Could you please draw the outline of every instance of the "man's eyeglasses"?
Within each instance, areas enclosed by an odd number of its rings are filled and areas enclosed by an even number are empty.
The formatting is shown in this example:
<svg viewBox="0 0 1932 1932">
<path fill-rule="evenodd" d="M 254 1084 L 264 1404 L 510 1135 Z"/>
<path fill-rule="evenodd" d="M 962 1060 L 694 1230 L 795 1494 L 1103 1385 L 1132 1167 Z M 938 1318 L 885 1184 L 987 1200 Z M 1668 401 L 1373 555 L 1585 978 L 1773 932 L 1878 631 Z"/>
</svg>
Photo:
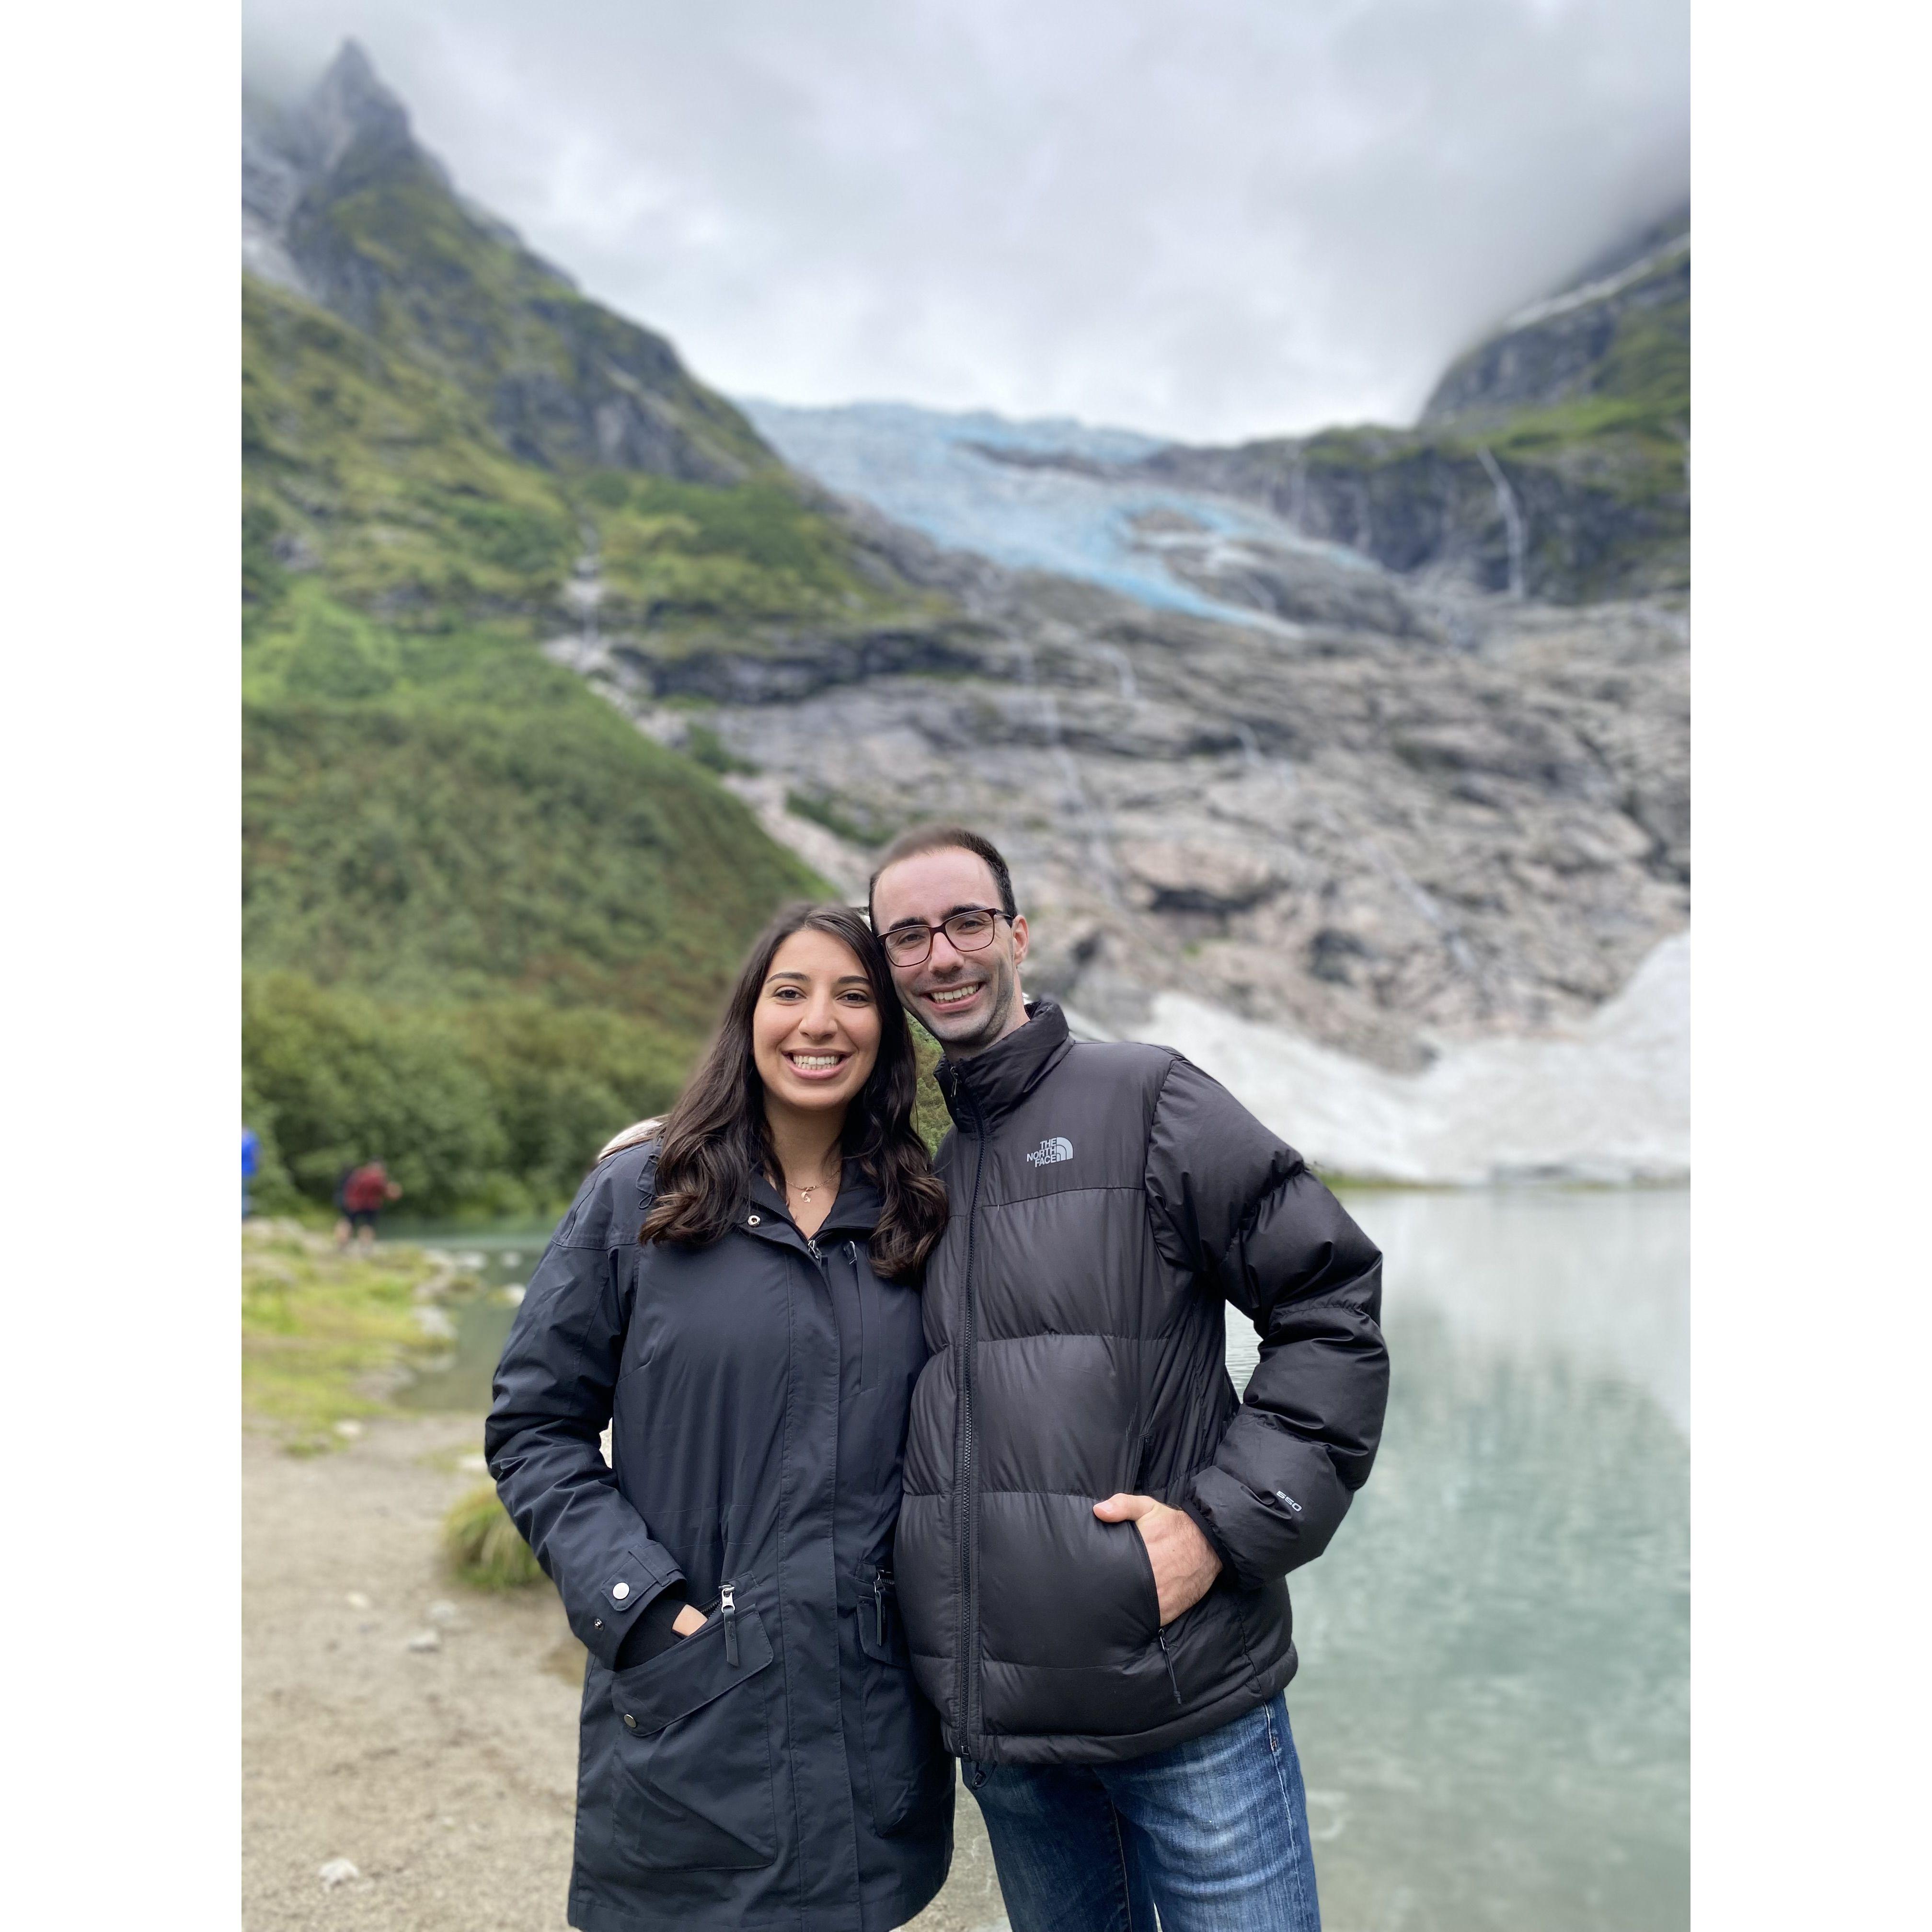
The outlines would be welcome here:
<svg viewBox="0 0 1932 1932">
<path fill-rule="evenodd" d="M 989 908 L 968 908 L 955 912 L 935 925 L 916 921 L 896 925 L 881 935 L 881 942 L 892 966 L 904 968 L 922 964 L 930 956 L 934 934 L 943 931 L 955 949 L 964 952 L 982 950 L 992 944 L 998 918 L 1010 916 L 1001 910 Z"/>
</svg>

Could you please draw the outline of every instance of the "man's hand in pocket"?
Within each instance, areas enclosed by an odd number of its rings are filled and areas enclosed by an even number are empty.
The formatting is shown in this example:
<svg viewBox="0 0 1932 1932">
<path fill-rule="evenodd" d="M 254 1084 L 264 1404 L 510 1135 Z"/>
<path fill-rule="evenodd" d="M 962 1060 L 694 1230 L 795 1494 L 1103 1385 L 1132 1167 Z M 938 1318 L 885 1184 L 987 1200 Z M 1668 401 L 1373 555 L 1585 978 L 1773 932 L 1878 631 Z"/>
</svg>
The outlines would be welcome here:
<svg viewBox="0 0 1932 1932">
<path fill-rule="evenodd" d="M 1150 1562 L 1156 1588 L 1160 1624 L 1164 1628 L 1198 1600 L 1212 1585 L 1222 1566 L 1220 1558 L 1190 1516 L 1145 1495 L 1118 1493 L 1094 1505 L 1094 1514 L 1105 1522 L 1137 1523 Z"/>
</svg>

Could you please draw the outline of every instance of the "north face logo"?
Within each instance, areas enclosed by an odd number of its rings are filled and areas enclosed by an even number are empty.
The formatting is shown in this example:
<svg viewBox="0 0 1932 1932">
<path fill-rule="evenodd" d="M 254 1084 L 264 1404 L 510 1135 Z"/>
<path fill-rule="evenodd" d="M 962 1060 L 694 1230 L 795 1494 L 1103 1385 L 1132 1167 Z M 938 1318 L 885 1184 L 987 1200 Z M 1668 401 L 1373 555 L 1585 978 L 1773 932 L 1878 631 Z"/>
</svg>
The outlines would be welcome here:
<svg viewBox="0 0 1932 1932">
<path fill-rule="evenodd" d="M 1071 1142 L 1063 1137 L 1056 1136 L 1044 1140 L 1039 1148 L 1025 1156 L 1029 1162 L 1036 1167 L 1070 1160 L 1074 1156 Z"/>
</svg>

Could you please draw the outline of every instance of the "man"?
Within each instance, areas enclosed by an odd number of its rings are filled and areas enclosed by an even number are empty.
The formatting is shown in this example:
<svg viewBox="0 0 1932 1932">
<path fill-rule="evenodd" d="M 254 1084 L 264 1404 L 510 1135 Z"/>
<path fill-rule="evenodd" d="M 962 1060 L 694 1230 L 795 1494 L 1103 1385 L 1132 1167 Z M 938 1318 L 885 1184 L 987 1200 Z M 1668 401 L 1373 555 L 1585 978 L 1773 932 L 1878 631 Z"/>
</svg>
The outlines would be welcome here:
<svg viewBox="0 0 1932 1932">
<path fill-rule="evenodd" d="M 938 1078 L 956 1126 L 939 1152 L 953 1217 L 928 1268 L 923 1314 L 932 1356 L 915 1390 L 894 1570 L 916 1672 L 984 1812 L 1014 1932 L 1152 1932 L 1156 1906 L 1164 1932 L 1316 1932 L 1319 1922 L 1300 1772 L 1281 1692 L 1296 1667 L 1284 1573 L 1320 1554 L 1370 1469 L 1386 1403 L 1388 1362 L 1379 1330 L 1380 1255 L 1302 1162 L 1211 1079 L 1165 1048 L 1073 1042 L 1056 1005 L 1022 997 L 1028 933 L 998 850 L 966 829 L 937 826 L 906 833 L 883 856 L 869 898 L 903 1004 L 944 1048 Z M 1224 1300 L 1256 1322 L 1260 1361 L 1239 1404 L 1225 1370 Z"/>
</svg>

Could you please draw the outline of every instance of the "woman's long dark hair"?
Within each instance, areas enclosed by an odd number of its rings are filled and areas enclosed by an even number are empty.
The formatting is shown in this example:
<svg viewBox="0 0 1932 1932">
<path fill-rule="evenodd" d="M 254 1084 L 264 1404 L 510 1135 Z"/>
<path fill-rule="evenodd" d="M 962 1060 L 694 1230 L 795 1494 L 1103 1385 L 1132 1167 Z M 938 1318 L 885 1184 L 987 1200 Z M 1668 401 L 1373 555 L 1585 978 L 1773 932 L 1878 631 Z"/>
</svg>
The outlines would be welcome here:
<svg viewBox="0 0 1932 1932">
<path fill-rule="evenodd" d="M 869 1246 L 874 1268 L 887 1279 L 915 1280 L 947 1220 L 947 1199 L 914 1122 L 917 1069 L 911 1036 L 880 945 L 860 914 L 843 905 L 799 903 L 784 908 L 754 944 L 736 984 L 716 1037 L 662 1129 L 655 1200 L 640 1228 L 640 1240 L 702 1245 L 716 1240 L 736 1222 L 753 1174 L 762 1171 L 782 1180 L 767 1135 L 764 1087 L 751 1044 L 753 1012 L 780 946 L 800 931 L 822 932 L 849 947 L 866 972 L 881 1021 L 877 1063 L 845 1113 L 841 1148 L 880 1188 L 884 1207 Z"/>
</svg>

